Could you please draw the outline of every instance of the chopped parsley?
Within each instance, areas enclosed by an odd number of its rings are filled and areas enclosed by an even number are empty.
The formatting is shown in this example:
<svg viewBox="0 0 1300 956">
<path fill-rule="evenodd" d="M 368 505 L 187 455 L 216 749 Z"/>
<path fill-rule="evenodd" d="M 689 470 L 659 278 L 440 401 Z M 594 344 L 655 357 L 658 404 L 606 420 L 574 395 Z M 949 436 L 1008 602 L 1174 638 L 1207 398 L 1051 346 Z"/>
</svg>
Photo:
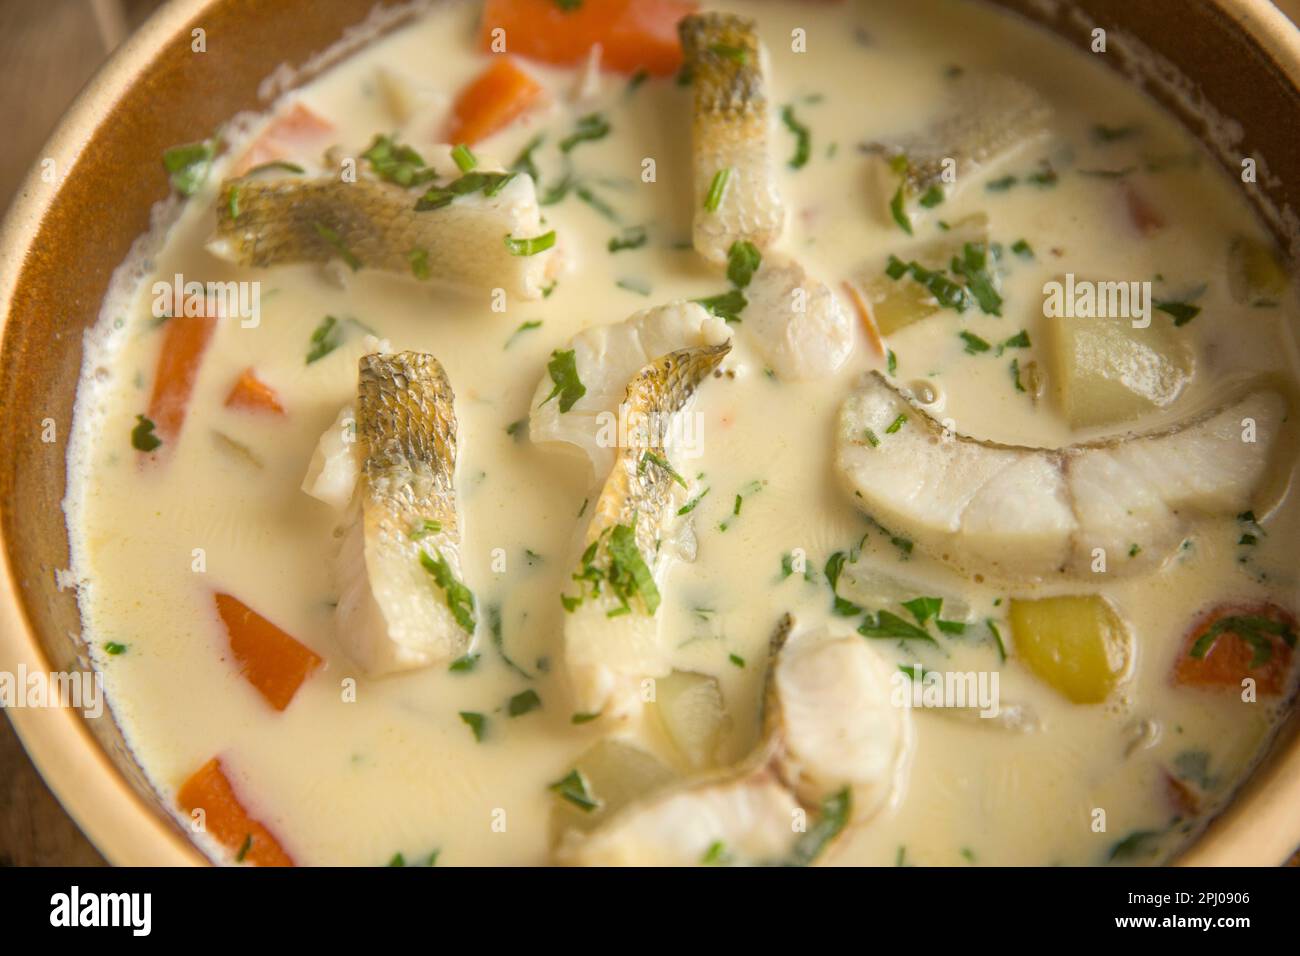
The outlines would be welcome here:
<svg viewBox="0 0 1300 956">
<path fill-rule="evenodd" d="M 136 415 L 136 423 L 131 432 L 131 441 L 132 447 L 141 452 L 152 452 L 162 445 L 162 440 L 155 435 L 155 422 L 143 415 Z"/>
<path fill-rule="evenodd" d="M 989 351 L 992 348 L 989 342 L 977 335 L 966 330 L 959 332 L 959 336 L 965 344 L 965 352 L 968 354 L 975 354 Z"/>
<path fill-rule="evenodd" d="M 409 537 L 413 540 L 419 540 L 429 535 L 442 532 L 442 525 L 439 521 L 426 518 L 409 532 Z"/>
<path fill-rule="evenodd" d="M 476 628 L 474 596 L 468 587 L 462 582 L 456 579 L 448 562 L 436 549 L 432 556 L 427 551 L 421 550 L 419 560 L 422 567 L 432 575 L 437 586 L 444 591 L 446 604 L 459 626 L 472 636 Z"/>
<path fill-rule="evenodd" d="M 900 184 L 890 201 L 889 207 L 894 220 L 906 234 L 913 235 L 913 228 L 905 207 L 905 184 Z"/>
<path fill-rule="evenodd" d="M 463 173 L 467 173 L 473 170 L 477 166 L 478 162 L 476 157 L 467 145 L 463 144 L 457 144 L 451 151 L 451 156 L 458 168 Z"/>
<path fill-rule="evenodd" d="M 748 302 L 744 295 L 736 288 L 725 293 L 710 297 L 693 300 L 714 315 L 722 318 L 729 323 L 740 323 L 739 313 L 747 306 Z"/>
<path fill-rule="evenodd" d="M 924 627 L 931 618 L 937 618 L 941 611 L 944 599 L 936 597 L 918 597 L 909 601 L 902 602 L 902 606 L 908 610 L 917 621 L 920 626 Z"/>
<path fill-rule="evenodd" d="M 555 387 L 541 404 L 544 405 L 558 396 L 561 413 L 568 412 L 578 400 L 584 396 L 587 390 L 578 377 L 574 350 L 555 350 L 546 368 Z"/>
<path fill-rule="evenodd" d="M 607 120 L 598 113 L 592 113 L 579 118 L 574 130 L 571 134 L 560 141 L 559 148 L 563 153 L 568 153 L 581 143 L 595 141 L 602 139 L 610 133 L 611 127 Z"/>
<path fill-rule="evenodd" d="M 576 767 L 564 777 L 548 786 L 548 789 L 584 812 L 591 812 L 599 808 L 601 803 L 590 791 L 588 782 L 583 774 Z"/>
<path fill-rule="evenodd" d="M 711 489 L 706 487 L 706 489 L 683 505 L 678 510 L 676 514 L 682 516 L 690 513 L 695 510 L 702 499 L 708 494 Z"/>
<path fill-rule="evenodd" d="M 817 822 L 799 837 L 791 853 L 789 864 L 796 866 L 806 866 L 815 861 L 827 845 L 831 843 L 846 826 L 852 814 L 852 802 L 850 789 L 846 787 L 827 798 L 822 802 Z"/>
<path fill-rule="evenodd" d="M 327 315 L 313 332 L 309 340 L 309 347 L 305 363 L 309 365 L 324 357 L 339 347 L 342 341 L 343 327 L 334 316 Z"/>
<path fill-rule="evenodd" d="M 961 258 L 954 258 L 950 267 L 954 274 L 964 277 L 967 281 L 967 289 L 972 294 L 984 313 L 1000 317 L 1003 300 L 997 290 L 994 277 L 988 269 L 988 247 L 982 243 L 965 243 Z"/>
<path fill-rule="evenodd" d="M 1006 662 L 1007 657 L 1006 649 L 999 629 L 993 620 L 987 619 L 986 624 L 997 646 L 1000 661 Z"/>
<path fill-rule="evenodd" d="M 127 645 L 117 642 L 109 641 L 104 644 L 104 648 L 105 652 L 112 656 L 118 656 L 126 652 Z"/>
<path fill-rule="evenodd" d="M 507 707 L 508 713 L 511 718 L 522 716 L 541 707 L 542 701 L 536 691 L 530 688 L 515 695 L 509 699 Z"/>
<path fill-rule="evenodd" d="M 1018 256 L 1027 260 L 1031 260 L 1035 258 L 1033 250 L 1028 242 L 1022 238 L 1011 245 L 1011 251 Z"/>
<path fill-rule="evenodd" d="M 360 157 L 369 162 L 374 174 L 384 180 L 403 187 L 422 184 L 436 178 L 435 172 L 413 148 L 398 143 L 386 135 L 377 135 L 367 150 Z"/>
<path fill-rule="evenodd" d="M 920 640 L 932 643 L 938 643 L 928 632 L 887 611 L 882 610 L 874 617 L 868 616 L 858 628 L 858 633 L 867 638 L 880 639 Z"/>
<path fill-rule="evenodd" d="M 452 661 L 448 668 L 450 672 L 463 673 L 472 671 L 478 663 L 480 656 L 479 654 L 468 653 Z"/>
<path fill-rule="evenodd" d="M 505 236 L 505 245 L 512 256 L 531 256 L 547 250 L 554 246 L 556 239 L 556 232 L 552 230 L 539 236 L 519 239 L 509 235 Z"/>
<path fill-rule="evenodd" d="M 1180 327 L 1188 323 L 1201 313 L 1201 307 L 1191 303 L 1176 301 L 1161 301 L 1154 304 L 1156 309 L 1169 315 L 1173 318 L 1175 327 Z"/>
<path fill-rule="evenodd" d="M 946 197 L 942 188 L 937 184 L 932 186 L 922 195 L 918 201 L 921 206 L 927 209 L 932 209 L 943 203 Z"/>
<path fill-rule="evenodd" d="M 1196 659 L 1203 659 L 1224 633 L 1232 633 L 1253 649 L 1253 655 L 1249 667 L 1256 668 L 1268 663 L 1273 657 L 1273 637 L 1280 637 L 1289 647 L 1294 648 L 1297 642 L 1297 635 L 1286 623 L 1255 615 L 1235 615 L 1219 619 L 1195 641 L 1189 651 L 1189 656 Z"/>
<path fill-rule="evenodd" d="M 908 419 L 906 414 L 900 413 L 886 429 L 886 434 L 895 434 L 905 425 Z"/>
<path fill-rule="evenodd" d="M 621 235 L 610 239 L 607 247 L 610 254 L 625 250 L 634 250 L 642 247 L 648 242 L 648 234 L 645 226 L 632 226 L 624 229 Z"/>
<path fill-rule="evenodd" d="M 793 105 L 785 105 L 781 112 L 781 117 L 784 124 L 796 138 L 795 153 L 788 162 L 788 166 L 793 169 L 799 169 L 806 165 L 809 159 L 811 150 L 811 134 L 809 128 L 797 120 L 794 113 Z"/>
<path fill-rule="evenodd" d="M 754 274 L 758 269 L 762 260 L 761 253 L 753 243 L 745 240 L 736 240 L 729 249 L 727 275 L 729 281 L 739 289 L 748 286 Z"/>
<path fill-rule="evenodd" d="M 728 167 L 717 171 L 714 175 L 704 201 L 704 207 L 705 211 L 712 213 L 717 211 L 724 197 L 732 169 Z"/>
<path fill-rule="evenodd" d="M 458 715 L 462 721 L 470 728 L 476 741 L 481 742 L 485 735 L 487 724 L 487 717 L 481 713 L 461 711 Z"/>
<path fill-rule="evenodd" d="M 529 320 L 520 324 L 507 340 L 503 348 L 508 350 L 520 336 L 527 332 L 540 328 L 543 324 L 541 320 Z"/>
<path fill-rule="evenodd" d="M 666 458 L 648 449 L 644 452 L 638 464 L 638 474 L 644 474 L 647 464 L 653 464 L 665 473 L 676 483 L 684 488 L 688 487 L 686 480 L 673 468 Z"/>
<path fill-rule="evenodd" d="M 458 197 L 480 192 L 485 196 L 492 197 L 498 195 L 515 176 L 515 173 L 487 173 L 474 171 L 467 173 L 445 186 L 431 186 L 416 203 L 415 210 L 420 212 L 436 210 L 448 206 Z"/>
<path fill-rule="evenodd" d="M 429 264 L 429 254 L 427 249 L 418 248 L 411 250 L 408 254 L 408 258 L 414 278 L 422 281 L 429 279 L 431 275 Z"/>
<path fill-rule="evenodd" d="M 209 139 L 201 142 L 180 145 L 167 149 L 163 155 L 163 164 L 169 175 L 171 187 L 180 194 L 187 197 L 194 195 L 206 181 L 215 153 L 215 143 Z"/>
<path fill-rule="evenodd" d="M 743 669 L 746 664 L 745 659 L 741 656 L 734 653 L 729 653 L 729 662 L 738 668 Z"/>
</svg>

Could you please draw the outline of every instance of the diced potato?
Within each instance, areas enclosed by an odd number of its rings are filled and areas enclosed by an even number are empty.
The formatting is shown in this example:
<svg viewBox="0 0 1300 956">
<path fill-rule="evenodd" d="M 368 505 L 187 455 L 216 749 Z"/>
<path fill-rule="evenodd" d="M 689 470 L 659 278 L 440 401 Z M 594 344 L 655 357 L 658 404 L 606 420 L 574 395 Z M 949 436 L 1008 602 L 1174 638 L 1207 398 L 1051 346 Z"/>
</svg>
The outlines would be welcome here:
<svg viewBox="0 0 1300 956">
<path fill-rule="evenodd" d="M 666 734 L 691 769 L 699 769 L 716 765 L 719 746 L 728 721 L 721 691 L 716 678 L 689 671 L 674 671 L 669 675 L 656 681 L 655 701 L 652 706 Z"/>
<path fill-rule="evenodd" d="M 860 282 L 874 321 L 881 335 L 887 337 L 907 326 L 937 313 L 942 308 L 931 292 L 909 274 L 896 280 L 873 266 L 872 271 L 862 270 Z M 915 261 L 924 268 L 932 271 L 947 270 L 953 258 L 961 255 L 967 243 L 987 244 L 989 240 L 989 225 L 987 215 L 980 213 L 965 218 L 954 224 L 942 237 L 896 253 L 905 264 Z"/>
<path fill-rule="evenodd" d="M 568 829 L 587 831 L 594 828 L 610 815 L 634 801 L 675 781 L 678 775 L 654 755 L 625 741 L 607 738 L 598 742 L 578 757 L 574 767 L 585 781 L 588 795 L 599 803 L 595 809 L 587 810 L 557 794 L 552 817 L 552 832 L 557 840 Z"/>
<path fill-rule="evenodd" d="M 1170 324 L 1154 321 L 1146 328 L 1133 328 L 1130 318 L 1086 318 L 1063 316 L 1049 318 L 1046 323 L 1051 390 L 1063 414 L 1074 429 L 1118 424 L 1171 404 L 1178 398 L 1192 377 L 1195 359 L 1185 336 Z"/>
<path fill-rule="evenodd" d="M 1271 246 L 1248 237 L 1238 236 L 1233 240 L 1229 250 L 1228 274 L 1230 291 L 1233 299 L 1239 303 L 1253 306 L 1278 305 L 1287 290 L 1289 281 L 1287 274 Z"/>
<path fill-rule="evenodd" d="M 1015 655 L 1038 676 L 1075 703 L 1086 704 L 1102 702 L 1112 693 L 1125 673 L 1132 655 L 1132 638 L 1119 616 L 1103 597 L 1092 595 L 1010 601 L 1009 617 Z"/>
</svg>

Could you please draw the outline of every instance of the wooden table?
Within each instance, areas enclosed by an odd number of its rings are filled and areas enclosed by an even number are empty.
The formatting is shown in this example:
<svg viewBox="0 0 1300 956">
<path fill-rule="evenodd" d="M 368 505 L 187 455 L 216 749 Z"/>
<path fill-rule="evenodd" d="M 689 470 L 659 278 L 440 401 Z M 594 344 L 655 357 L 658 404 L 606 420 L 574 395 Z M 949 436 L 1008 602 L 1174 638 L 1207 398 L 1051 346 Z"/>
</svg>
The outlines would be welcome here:
<svg viewBox="0 0 1300 956">
<path fill-rule="evenodd" d="M 102 61 L 113 40 L 139 25 L 162 0 L 30 0 L 19 3 L 0 3 L 0 63 L 6 64 L 5 79 L 10 90 L 22 90 L 0 106 L 0 129 L 5 130 L 6 148 L 0 151 L 0 209 L 6 205 L 68 104 Z M 104 865 L 104 860 L 59 805 L 34 768 L 6 718 L 0 721 L 0 865 Z M 1292 19 L 1300 23 L 1300 0 L 1275 0 Z M 1300 852 L 1291 863 L 1300 864 Z"/>
</svg>

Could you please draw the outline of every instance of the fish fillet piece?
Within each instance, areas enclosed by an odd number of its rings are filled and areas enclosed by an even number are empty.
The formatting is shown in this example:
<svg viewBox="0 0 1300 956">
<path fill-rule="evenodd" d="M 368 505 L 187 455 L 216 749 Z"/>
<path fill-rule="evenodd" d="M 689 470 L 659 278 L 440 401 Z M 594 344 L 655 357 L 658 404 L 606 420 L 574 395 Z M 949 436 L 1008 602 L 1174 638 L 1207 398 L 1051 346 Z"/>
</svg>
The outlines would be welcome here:
<svg viewBox="0 0 1300 956">
<path fill-rule="evenodd" d="M 692 131 L 694 191 L 694 244 L 696 251 L 714 263 L 725 263 L 732 243 L 745 239 L 762 250 L 775 241 L 782 231 L 784 212 L 770 149 L 771 128 L 767 87 L 767 56 L 758 39 L 754 20 L 729 14 L 707 13 L 686 16 L 678 26 L 694 96 Z M 709 203 L 711 192 L 718 201 Z"/>
<path fill-rule="evenodd" d="M 666 788 L 621 809 L 587 835 L 570 834 L 557 850 L 560 861 L 588 865 L 694 865 L 702 863 L 759 864 L 806 864 L 816 861 L 850 826 L 862 823 L 897 791 L 905 775 L 913 740 L 910 709 L 892 704 L 891 669 L 867 643 L 856 637 L 834 637 L 823 631 L 788 641 L 794 621 L 786 614 L 770 642 L 764 709 L 764 737 L 752 754 L 733 767 Z"/>
<path fill-rule="evenodd" d="M 1075 564 L 1082 568 L 1091 564 L 1093 548 L 1105 548 L 1108 555 L 1127 554 L 1135 543 L 1141 549 L 1134 559 L 1123 559 L 1124 568 L 1140 559 L 1153 560 L 1176 549 L 1187 534 L 1186 513 L 1216 515 L 1237 514 L 1252 508 L 1252 495 L 1267 467 L 1272 448 L 1287 412 L 1287 402 L 1277 391 L 1255 392 L 1190 427 L 1096 448 L 1068 457 L 1066 466 L 1081 527 L 1087 531 L 1077 540 Z M 1242 441 L 1246 421 L 1253 422 L 1256 442 Z"/>
<path fill-rule="evenodd" d="M 771 739 L 778 742 L 776 761 L 781 776 L 805 805 L 813 806 L 846 786 L 851 791 L 854 821 L 860 823 L 888 801 L 897 791 L 912 744 L 912 726 L 907 708 L 895 706 L 891 698 L 891 682 L 897 671 L 858 636 L 831 638 L 824 634 L 802 636 L 782 650 L 771 676 L 765 715 Z"/>
<path fill-rule="evenodd" d="M 752 340 L 778 378 L 789 380 L 814 380 L 832 375 L 842 367 L 854 348 L 854 330 L 850 313 L 828 286 L 809 275 L 799 263 L 786 256 L 768 253 L 744 290 L 748 305 L 744 308 L 742 333 Z"/>
<path fill-rule="evenodd" d="M 732 333 L 723 319 L 713 316 L 699 304 L 681 301 L 639 312 L 624 321 L 585 330 L 568 342 L 567 351 L 573 351 L 576 371 L 586 392 L 565 412 L 558 401 L 546 401 L 555 384 L 550 377 L 543 378 L 535 391 L 531 405 L 529 435 L 533 444 L 571 450 L 589 456 L 593 475 L 603 477 L 610 473 L 616 452 L 615 443 L 608 440 L 609 422 L 618 420 L 620 406 L 626 397 L 627 382 L 650 362 L 659 357 L 681 349 L 714 346 L 729 342 Z"/>
<path fill-rule="evenodd" d="M 679 350 L 655 359 L 627 383 L 625 402 L 633 429 L 626 444 L 616 449 L 613 465 L 595 505 L 585 536 L 585 548 L 574 578 L 578 585 L 578 597 L 565 597 L 564 641 L 566 666 L 578 713 L 602 713 L 609 706 L 617 712 L 635 704 L 637 683 L 646 676 L 665 676 L 669 671 L 668 650 L 660 633 L 658 582 L 670 557 L 661 544 L 676 521 L 676 512 L 688 491 L 671 463 L 672 449 L 664 444 L 671 431 L 672 417 L 683 409 L 701 383 L 730 351 L 730 343 Z"/>
<path fill-rule="evenodd" d="M 445 662 L 464 654 L 474 632 L 474 600 L 462 583 L 460 563 L 460 526 L 454 480 L 458 437 L 453 392 L 443 369 L 433 356 L 415 352 L 368 355 L 360 359 L 356 427 L 362 466 L 335 569 L 340 592 L 335 617 L 339 639 L 350 657 L 372 676 Z"/>
<path fill-rule="evenodd" d="M 887 154 L 906 157 L 907 167 L 903 184 L 906 197 L 919 197 L 935 186 L 942 189 L 950 195 L 982 169 L 1008 157 L 1020 147 L 1046 132 L 1052 115 L 1051 106 L 1034 88 L 1011 76 L 995 73 L 970 73 L 956 81 L 942 115 L 925 129 L 880 148 Z M 947 183 L 943 175 L 950 159 L 955 162 L 955 180 Z"/>
<path fill-rule="evenodd" d="M 837 437 L 837 468 L 859 507 L 895 533 L 906 535 L 930 553 L 963 570 L 995 573 L 1008 578 L 1037 578 L 1061 572 L 1079 575 L 1091 573 L 1095 548 L 1105 548 L 1110 573 L 1131 573 L 1160 565 L 1189 531 L 1191 516 L 1233 514 L 1250 508 L 1252 494 L 1261 481 L 1286 410 L 1286 400 L 1275 391 L 1256 391 L 1222 409 L 1167 430 L 1058 449 L 1024 448 L 998 445 L 950 433 L 878 373 L 871 373 L 841 407 Z M 1254 421 L 1256 442 L 1242 441 L 1245 419 Z"/>
<path fill-rule="evenodd" d="M 502 179 L 502 174 L 470 172 L 483 187 L 459 195 L 441 207 L 416 211 L 424 190 L 410 190 L 363 174 L 354 182 L 344 182 L 338 176 L 308 177 L 271 171 L 223 182 L 216 208 L 217 230 L 207 248 L 219 257 L 241 265 L 263 267 L 294 263 L 322 263 L 340 258 L 354 269 L 368 268 L 427 278 L 470 289 L 504 288 L 508 294 L 538 299 L 549 279 L 553 248 L 530 255 L 514 255 L 506 240 L 534 238 L 545 234 L 532 180 L 524 174 Z"/>
<path fill-rule="evenodd" d="M 346 405 L 340 411 L 335 421 L 321 436 L 300 487 L 307 494 L 339 511 L 345 510 L 351 501 L 360 473 L 360 464 L 355 447 L 355 411 L 351 405 Z"/>
<path fill-rule="evenodd" d="M 783 861 L 796 837 L 794 827 L 800 808 L 794 797 L 770 770 L 759 774 L 694 785 L 647 799 L 618 814 L 587 837 L 570 840 L 557 850 L 557 859 L 566 864 L 588 866 L 690 866 L 705 863 L 761 863 Z"/>
</svg>

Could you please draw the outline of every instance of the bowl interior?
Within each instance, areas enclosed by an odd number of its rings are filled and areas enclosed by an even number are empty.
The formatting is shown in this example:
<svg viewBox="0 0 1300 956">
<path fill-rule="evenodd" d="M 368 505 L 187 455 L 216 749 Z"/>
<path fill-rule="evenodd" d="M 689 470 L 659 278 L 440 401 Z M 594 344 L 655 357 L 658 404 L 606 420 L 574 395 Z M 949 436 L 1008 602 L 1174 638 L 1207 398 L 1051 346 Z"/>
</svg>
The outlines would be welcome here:
<svg viewBox="0 0 1300 956">
<path fill-rule="evenodd" d="M 63 511 L 67 439 L 81 366 L 83 333 L 95 322 L 112 273 L 150 223 L 150 209 L 170 192 L 160 157 L 167 147 L 204 138 L 236 112 L 267 107 L 258 89 L 280 64 L 311 68 L 313 58 L 372 15 L 398 23 L 410 4 L 348 0 L 173 0 L 121 49 L 82 95 L 46 150 L 61 176 L 50 184 L 32 172 L 0 232 L 0 301 L 6 305 L 0 352 L 0 506 L 0 566 L 0 669 L 27 659 L 49 671 L 87 668 L 75 591 L 56 587 L 55 572 L 70 564 Z M 1086 49 L 1094 48 L 1097 28 L 1106 31 L 1105 62 L 1143 86 L 1204 142 L 1233 176 L 1247 156 L 1258 161 L 1258 184 L 1247 186 L 1252 201 L 1294 260 L 1300 248 L 1295 210 L 1300 209 L 1300 123 L 1275 120 L 1300 116 L 1300 42 L 1294 29 L 1264 0 L 1224 0 L 1191 4 L 1182 0 L 995 0 Z M 158 801 L 109 714 L 91 721 L 74 714 L 14 713 L 15 723 L 56 792 L 111 861 L 172 862 L 195 855 Z M 1286 802 L 1300 801 L 1300 747 L 1293 718 L 1235 804 L 1188 855 L 1197 862 L 1280 862 L 1300 839 L 1300 822 L 1282 816 Z M 126 847 L 121 814 L 149 816 L 170 851 Z M 114 806 L 97 806 L 77 797 L 95 777 Z M 55 422 L 57 441 L 42 441 L 43 421 Z M 193 52 L 200 30 L 207 51 Z"/>
</svg>

